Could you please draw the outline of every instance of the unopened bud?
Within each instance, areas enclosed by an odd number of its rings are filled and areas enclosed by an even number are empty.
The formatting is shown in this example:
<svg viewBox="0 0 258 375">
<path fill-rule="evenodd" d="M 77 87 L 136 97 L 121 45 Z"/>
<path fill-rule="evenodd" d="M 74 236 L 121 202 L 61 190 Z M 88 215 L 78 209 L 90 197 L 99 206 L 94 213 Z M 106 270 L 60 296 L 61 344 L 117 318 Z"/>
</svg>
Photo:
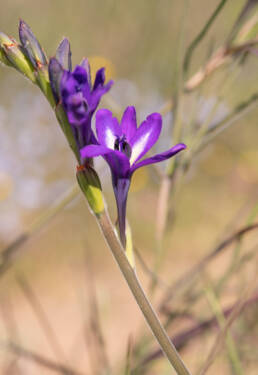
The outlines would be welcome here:
<svg viewBox="0 0 258 375">
<path fill-rule="evenodd" d="M 59 61 L 55 58 L 51 58 L 49 62 L 49 68 L 48 66 L 49 73 L 49 77 L 50 83 L 52 90 L 56 103 L 58 103 L 59 102 L 61 98 L 60 91 L 60 84 L 61 80 L 64 70 Z"/>
<path fill-rule="evenodd" d="M 77 169 L 77 175 L 76 173 L 78 183 L 89 204 L 89 205 L 93 212 L 97 215 L 101 214 L 104 210 L 104 203 L 102 194 L 101 185 L 99 178 L 96 172 L 92 167 L 88 166 L 79 166 Z"/>
<path fill-rule="evenodd" d="M 19 26 L 19 35 L 21 43 L 29 59 L 33 65 L 35 69 L 41 68 L 42 65 L 47 65 L 47 58 L 37 39 L 36 38 L 30 28 L 25 22 L 21 20 Z"/>
<path fill-rule="evenodd" d="M 32 65 L 25 54 L 23 52 L 22 48 L 15 40 L 10 38 L 5 34 L 1 32 L 0 33 L 0 48 L 2 52 L 1 54 L 2 58 L 1 60 L 6 63 L 6 58 L 9 62 L 9 64 L 6 64 L 12 66 L 26 76 L 33 82 L 34 82 L 35 84 L 36 80 L 34 73 L 34 69 Z"/>
<path fill-rule="evenodd" d="M 0 62 L 1 62 L 5 65 L 13 67 L 13 66 L 7 58 L 7 57 L 3 49 L 0 46 Z"/>
<path fill-rule="evenodd" d="M 63 68 L 70 71 L 72 70 L 71 52 L 69 40 L 66 38 L 64 38 L 59 45 L 56 52 L 56 58 Z"/>
</svg>

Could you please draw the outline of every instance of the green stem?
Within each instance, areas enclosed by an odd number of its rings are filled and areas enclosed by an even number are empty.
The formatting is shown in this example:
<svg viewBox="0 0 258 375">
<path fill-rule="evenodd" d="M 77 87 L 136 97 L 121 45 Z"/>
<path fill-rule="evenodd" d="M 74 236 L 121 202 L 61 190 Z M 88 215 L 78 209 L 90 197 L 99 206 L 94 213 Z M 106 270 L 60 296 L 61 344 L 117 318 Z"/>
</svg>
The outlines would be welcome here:
<svg viewBox="0 0 258 375">
<path fill-rule="evenodd" d="M 183 66 L 184 73 L 186 73 L 187 72 L 191 61 L 192 55 L 195 49 L 205 36 L 209 30 L 216 18 L 219 14 L 223 8 L 227 1 L 228 0 L 221 0 L 219 4 L 203 28 L 190 45 L 187 50 L 184 61 Z"/>
<path fill-rule="evenodd" d="M 178 375 L 190 375 L 190 373 L 184 364 L 176 349 L 168 336 L 151 305 L 143 290 L 134 270 L 131 266 L 119 241 L 114 231 L 113 226 L 107 212 L 105 211 L 98 215 L 95 215 L 103 234 L 110 249 L 126 281 L 129 287 L 153 334 L 159 343 L 163 351 Z"/>
</svg>

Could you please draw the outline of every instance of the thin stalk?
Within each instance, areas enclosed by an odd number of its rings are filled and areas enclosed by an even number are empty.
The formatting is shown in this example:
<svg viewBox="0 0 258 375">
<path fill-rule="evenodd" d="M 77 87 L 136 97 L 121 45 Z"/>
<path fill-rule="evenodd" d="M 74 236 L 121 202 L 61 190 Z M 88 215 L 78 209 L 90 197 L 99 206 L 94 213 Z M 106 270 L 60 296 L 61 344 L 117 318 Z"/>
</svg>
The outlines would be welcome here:
<svg viewBox="0 0 258 375">
<path fill-rule="evenodd" d="M 243 310 L 248 300 L 254 292 L 257 286 L 257 279 L 256 275 L 257 273 L 257 269 L 254 270 L 254 275 L 251 276 L 252 280 L 250 281 L 235 305 L 235 307 L 232 311 L 225 323 L 224 327 L 218 334 L 216 339 L 204 364 L 201 369 L 198 373 L 198 375 L 205 375 L 215 360 L 217 356 L 223 347 L 225 341 L 225 337 L 228 331 L 235 320 L 239 317 Z"/>
<path fill-rule="evenodd" d="M 232 74 L 228 74 L 224 77 L 224 80 L 221 85 L 220 91 L 218 95 L 218 99 L 207 116 L 199 130 L 194 136 L 192 142 L 189 146 L 190 150 L 191 148 L 191 154 L 192 152 L 193 154 L 196 149 L 200 145 L 203 138 L 209 131 L 208 127 L 217 111 L 223 100 L 226 96 L 229 91 L 232 90 L 232 86 L 235 82 L 241 72 L 241 67 L 239 66 L 237 61 L 235 61 L 235 62 L 232 68 L 231 67 Z"/>
<path fill-rule="evenodd" d="M 227 128 L 233 123 L 237 121 L 252 110 L 253 108 L 257 106 L 258 97 L 258 93 L 254 93 L 251 97 L 244 102 L 240 103 L 225 119 L 220 122 L 213 128 L 208 131 L 203 139 L 202 143 L 200 144 L 198 148 L 195 152 L 195 156 L 199 154 L 215 137 Z"/>
<path fill-rule="evenodd" d="M 181 135 L 181 131 L 182 123 L 181 119 L 182 103 L 182 99 L 184 80 L 183 72 L 182 67 L 182 60 L 183 50 L 185 39 L 185 35 L 186 21 L 188 13 L 189 7 L 189 0 L 185 0 L 184 5 L 183 13 L 181 22 L 181 26 L 179 36 L 179 41 L 178 46 L 176 66 L 175 73 L 176 78 L 175 91 L 175 96 L 174 100 L 175 104 L 174 111 L 173 136 L 173 142 L 178 143 L 180 139 Z"/>
<path fill-rule="evenodd" d="M 183 68 L 185 73 L 188 71 L 191 60 L 193 53 L 196 48 L 206 35 L 215 20 L 223 8 L 227 1 L 228 0 L 221 0 L 219 4 L 203 28 L 200 32 L 192 42 L 188 48 L 186 53 L 183 65 Z"/>
<path fill-rule="evenodd" d="M 162 311 L 171 300 L 179 293 L 181 289 L 186 287 L 189 283 L 193 283 L 194 278 L 202 271 L 203 271 L 207 264 L 215 258 L 225 250 L 228 249 L 231 244 L 236 242 L 240 240 L 244 235 L 248 233 L 258 229 L 258 223 L 254 223 L 244 227 L 239 230 L 224 240 L 210 252 L 205 256 L 195 265 L 189 270 L 181 277 L 168 289 L 166 294 L 163 298 L 160 305 L 160 311 Z"/>
<path fill-rule="evenodd" d="M 158 272 L 162 264 L 162 260 L 164 256 L 163 241 L 166 228 L 168 213 L 168 203 L 171 192 L 172 178 L 171 170 L 173 170 L 176 162 L 171 159 L 168 170 L 167 175 L 164 175 L 160 186 L 157 210 L 156 239 L 156 249 L 154 263 L 154 273 Z M 175 75 L 176 79 L 174 99 L 175 106 L 174 109 L 173 136 L 173 143 L 178 143 L 181 137 L 182 129 L 181 113 L 182 109 L 183 80 L 182 63 L 183 50 L 185 38 L 186 23 L 189 7 L 189 0 L 185 0 L 184 5 L 179 36 L 179 40 L 177 54 L 177 58 L 175 70 Z M 151 283 L 150 288 L 151 293 L 154 293 L 156 285 L 155 281 Z M 170 109 L 169 102 L 162 109 L 163 114 Z"/>
<path fill-rule="evenodd" d="M 161 347 L 166 356 L 178 375 L 190 375 L 190 373 L 183 362 L 176 349 L 160 322 L 157 316 L 143 290 L 134 270 L 131 266 L 121 245 L 114 231 L 113 226 L 107 212 L 105 211 L 96 216 L 97 220 L 108 245 L 124 277 L 135 299 L 145 318 L 148 325 Z"/>
<path fill-rule="evenodd" d="M 211 285 L 207 285 L 204 289 L 205 294 L 208 302 L 214 315 L 215 315 L 221 330 L 225 327 L 226 321 L 224 314 L 217 297 Z M 235 374 L 239 375 L 243 375 L 243 370 L 234 341 L 232 336 L 230 332 L 230 329 L 226 334 L 225 341 L 227 348 L 229 358 L 231 363 L 232 369 L 233 369 Z"/>
</svg>

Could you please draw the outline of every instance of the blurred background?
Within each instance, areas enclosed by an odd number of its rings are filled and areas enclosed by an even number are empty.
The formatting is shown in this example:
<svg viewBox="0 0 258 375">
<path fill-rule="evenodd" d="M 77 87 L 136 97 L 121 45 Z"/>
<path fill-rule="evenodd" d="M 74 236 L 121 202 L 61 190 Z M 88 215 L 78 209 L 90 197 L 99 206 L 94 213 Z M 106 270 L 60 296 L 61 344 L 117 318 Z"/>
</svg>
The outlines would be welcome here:
<svg viewBox="0 0 258 375">
<path fill-rule="evenodd" d="M 8 340 L 54 361 L 61 362 L 85 374 L 101 373 L 99 362 L 110 363 L 111 373 L 124 373 L 129 341 L 135 348 L 142 339 L 151 339 L 142 317 L 106 246 L 81 194 L 74 194 L 74 199 L 55 215 L 41 224 L 31 225 L 57 204 L 75 183 L 75 161 L 48 103 L 38 89 L 14 70 L 0 66 L 0 244 L 2 251 L 24 232 L 30 234 L 27 242 L 16 251 L 12 266 L 0 275 L 0 329 L 2 340 Z M 53 56 L 60 40 L 65 36 L 70 40 L 74 67 L 84 57 L 89 57 L 93 70 L 106 65 L 107 79 L 114 78 L 115 84 L 102 106 L 110 108 L 110 102 L 118 113 L 128 105 L 136 105 L 139 123 L 150 113 L 161 110 L 166 102 L 175 94 L 183 56 L 190 43 L 203 27 L 220 1 L 211 0 L 177 1 L 170 0 L 156 1 L 78 0 L 74 2 L 63 0 L 49 1 L 14 0 L 1 4 L 0 30 L 17 39 L 19 18 L 24 19 L 34 32 L 48 56 Z M 258 130 L 257 123 L 258 107 L 254 105 L 252 109 L 238 119 L 210 143 L 190 167 L 177 195 L 175 212 L 170 215 L 164 241 L 166 256 L 158 273 L 166 285 L 172 284 L 218 244 L 237 230 L 255 219 L 258 200 Z M 207 121 L 210 126 L 224 119 L 233 109 L 256 93 L 258 81 L 257 55 L 253 52 L 236 67 L 233 62 L 219 70 L 196 91 L 183 95 L 181 110 L 182 120 L 186 129 L 193 119 L 197 125 Z M 135 174 L 128 204 L 128 218 L 131 224 L 135 245 L 150 268 L 156 254 L 155 235 L 157 205 L 160 180 L 157 171 L 147 168 Z M 194 53 L 189 73 L 189 78 L 204 65 L 218 48 L 225 43 L 246 1 L 228 1 L 205 37 Z M 256 374 L 258 366 L 258 340 L 257 308 L 253 308 L 232 331 L 233 340 L 243 345 L 237 345 L 238 358 L 246 374 Z M 51 369 L 13 349 L 6 351 L 4 344 L 0 354 L 1 374 L 49 374 Z M 195 373 L 207 356 L 218 331 L 214 329 L 196 338 L 182 349 L 182 355 L 191 370 Z M 253 271 L 255 257 L 249 266 L 237 269 L 219 295 L 219 300 L 223 308 L 234 302 Z M 213 314 L 204 295 L 195 306 L 191 316 L 169 326 L 169 333 L 173 336 L 195 322 L 205 320 Z M 111 215 L 115 221 L 115 207 L 108 168 L 102 160 L 97 161 Z M 227 350 L 223 349 L 208 374 L 231 374 L 239 373 L 229 363 Z M 164 115 L 163 135 L 157 147 L 161 152 L 174 142 L 171 137 L 174 114 L 173 110 Z M 99 354 L 91 318 L 97 300 L 99 321 L 104 338 L 106 358 Z M 215 283 L 233 259 L 231 253 L 213 263 L 207 273 Z M 145 370 L 147 374 L 172 373 L 164 360 L 155 362 L 152 367 Z M 254 230 L 243 243 L 243 255 L 256 250 L 257 236 Z M 140 265 L 137 271 L 147 289 L 150 281 L 148 275 Z M 153 296 L 153 301 L 158 306 L 164 292 L 162 285 Z M 152 340 L 141 353 L 147 354 L 158 347 Z M 176 303 L 181 309 L 185 301 L 179 299 Z M 233 76 L 225 88 L 227 78 Z M 199 284 L 199 293 L 205 293 Z M 164 166 L 159 166 L 162 174 Z"/>
</svg>

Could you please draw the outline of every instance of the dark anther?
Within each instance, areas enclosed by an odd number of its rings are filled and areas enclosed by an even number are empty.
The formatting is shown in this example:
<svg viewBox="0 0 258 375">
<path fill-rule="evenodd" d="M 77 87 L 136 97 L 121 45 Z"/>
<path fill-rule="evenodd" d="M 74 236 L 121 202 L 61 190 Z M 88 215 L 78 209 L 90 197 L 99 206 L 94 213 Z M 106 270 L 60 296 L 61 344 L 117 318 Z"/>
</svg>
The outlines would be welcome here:
<svg viewBox="0 0 258 375">
<path fill-rule="evenodd" d="M 130 160 L 132 150 L 131 149 L 130 145 L 127 142 L 123 141 L 121 146 L 121 150 Z"/>
<path fill-rule="evenodd" d="M 119 141 L 118 137 L 115 141 L 114 145 L 114 149 L 119 151 Z"/>
</svg>

